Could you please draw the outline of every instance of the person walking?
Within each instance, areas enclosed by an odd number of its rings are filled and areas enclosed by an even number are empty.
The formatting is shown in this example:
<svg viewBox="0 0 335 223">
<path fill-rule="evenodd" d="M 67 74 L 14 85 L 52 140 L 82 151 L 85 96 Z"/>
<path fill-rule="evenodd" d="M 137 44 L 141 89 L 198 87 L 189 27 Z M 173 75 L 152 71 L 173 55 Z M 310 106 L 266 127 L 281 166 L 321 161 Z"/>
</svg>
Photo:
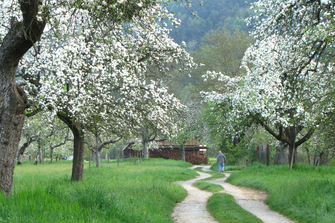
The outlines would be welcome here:
<svg viewBox="0 0 335 223">
<path fill-rule="evenodd" d="M 219 155 L 217 157 L 217 162 L 219 167 L 219 171 L 220 173 L 224 171 L 224 165 L 226 158 L 224 154 L 220 151 L 219 150 Z"/>
</svg>

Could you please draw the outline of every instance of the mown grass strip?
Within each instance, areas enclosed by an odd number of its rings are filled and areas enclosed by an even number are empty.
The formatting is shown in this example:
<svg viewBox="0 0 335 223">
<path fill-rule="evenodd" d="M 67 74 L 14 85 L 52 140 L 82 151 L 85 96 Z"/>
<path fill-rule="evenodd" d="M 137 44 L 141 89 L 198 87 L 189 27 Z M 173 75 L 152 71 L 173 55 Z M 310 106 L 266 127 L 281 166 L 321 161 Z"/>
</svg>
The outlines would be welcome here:
<svg viewBox="0 0 335 223">
<path fill-rule="evenodd" d="M 206 181 L 213 180 L 225 177 L 225 175 L 224 174 L 220 174 L 217 170 L 217 172 L 213 171 L 202 171 L 202 167 L 196 167 L 198 168 L 194 168 L 193 170 L 204 173 L 210 174 L 211 176 L 211 177 L 200 180 L 201 181 Z"/>
<path fill-rule="evenodd" d="M 220 185 L 204 182 L 196 182 L 192 185 L 202 190 L 206 190 L 206 191 L 214 193 L 217 192 L 222 191 L 224 188 Z"/>
<path fill-rule="evenodd" d="M 244 222 L 253 223 L 258 223 L 263 222 L 255 216 L 250 213 L 246 211 L 237 204 L 236 203 L 234 198 L 230 195 L 223 193 L 217 193 L 225 189 L 220 185 L 214 184 L 206 182 L 198 181 L 192 185 L 202 190 L 206 190 L 206 191 L 214 193 L 207 202 L 207 209 L 216 220 L 221 223 L 246 223 Z M 204 179 L 204 180 L 221 178 L 225 176 L 224 175 L 214 171 L 200 171 L 208 173 L 213 177 Z"/>
<path fill-rule="evenodd" d="M 70 183 L 72 165 L 71 161 L 63 161 L 52 164 L 48 163 L 35 165 L 26 161 L 22 166 L 16 166 L 14 177 L 14 185 L 10 199 L 0 196 L 0 222 L 8 222 L 12 223 L 21 222 L 29 223 L 50 222 L 133 222 L 172 223 L 171 215 L 177 202 L 181 202 L 187 195 L 187 190 L 172 182 L 192 179 L 197 175 L 194 171 L 187 169 L 191 164 L 180 161 L 157 159 L 142 160 L 142 164 L 129 164 L 129 160 L 123 160 L 118 167 L 116 162 L 112 162 L 109 169 L 104 161 L 101 168 L 94 168 L 88 169 L 88 163 L 85 163 L 84 178 L 82 182 Z"/>
<path fill-rule="evenodd" d="M 261 223 L 262 221 L 255 216 L 241 208 L 235 201 L 233 197 L 233 196 L 223 193 L 215 193 L 214 195 L 209 198 L 207 205 L 207 209 L 216 220 L 221 223 L 228 223 L 226 222 L 233 223 Z"/>
</svg>

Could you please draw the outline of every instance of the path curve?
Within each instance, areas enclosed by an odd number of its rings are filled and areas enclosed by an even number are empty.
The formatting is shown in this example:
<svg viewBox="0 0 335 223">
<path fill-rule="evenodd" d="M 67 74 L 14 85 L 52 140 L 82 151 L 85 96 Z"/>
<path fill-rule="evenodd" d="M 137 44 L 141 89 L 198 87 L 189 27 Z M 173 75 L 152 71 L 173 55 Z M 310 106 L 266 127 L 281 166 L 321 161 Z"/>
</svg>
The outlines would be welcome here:
<svg viewBox="0 0 335 223">
<path fill-rule="evenodd" d="M 295 223 L 282 215 L 269 209 L 269 208 L 264 202 L 268 195 L 265 192 L 256 190 L 250 188 L 234 186 L 224 181 L 231 175 L 229 173 L 225 173 L 226 177 L 214 180 L 208 181 L 207 182 L 221 185 L 225 190 L 221 192 L 232 195 L 240 206 L 260 219 L 265 223 Z M 204 191 L 192 186 L 193 182 L 210 177 L 211 175 L 204 173 L 196 172 L 201 176 L 189 181 L 181 181 L 177 183 L 184 187 L 188 191 L 188 195 L 185 200 L 177 204 L 172 215 L 173 218 L 176 223 L 182 223 L 186 222 L 191 223 L 215 223 L 217 222 L 209 213 L 206 209 L 207 200 L 212 194 L 212 193 Z M 191 169 L 198 167 L 202 167 L 202 171 L 211 171 L 210 166 L 193 166 Z"/>
<path fill-rule="evenodd" d="M 212 175 L 204 173 L 197 172 L 200 176 L 194 179 L 187 181 L 182 181 L 176 182 L 185 188 L 188 192 L 188 196 L 182 202 L 177 204 L 172 215 L 172 217 L 176 223 L 218 223 L 209 213 L 206 209 L 207 201 L 210 196 L 212 196 L 211 192 L 204 191 L 192 186 L 193 183 L 199 180 L 207 178 Z M 195 165 L 192 169 L 197 167 Z"/>
<path fill-rule="evenodd" d="M 270 210 L 268 206 L 264 202 L 268 196 L 266 192 L 253 189 L 245 187 L 240 187 L 230 184 L 224 181 L 231 175 L 229 173 L 225 173 L 226 177 L 214 180 L 208 181 L 207 182 L 216 184 L 221 185 L 224 189 L 223 193 L 231 194 L 235 199 L 236 203 L 242 207 L 245 210 L 251 213 L 257 217 L 265 223 L 295 223 L 284 216 L 274 211 Z M 201 170 L 210 171 L 210 167 L 206 167 Z"/>
</svg>

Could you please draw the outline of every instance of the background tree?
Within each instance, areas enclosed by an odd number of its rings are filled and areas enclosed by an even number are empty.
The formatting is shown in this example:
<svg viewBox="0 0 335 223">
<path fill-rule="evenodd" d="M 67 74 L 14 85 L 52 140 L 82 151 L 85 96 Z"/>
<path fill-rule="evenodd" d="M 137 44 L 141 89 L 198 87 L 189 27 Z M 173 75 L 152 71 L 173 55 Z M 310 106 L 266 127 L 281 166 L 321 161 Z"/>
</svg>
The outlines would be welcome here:
<svg viewBox="0 0 335 223">
<path fill-rule="evenodd" d="M 248 118 L 252 118 L 254 122 L 259 124 L 278 140 L 287 143 L 290 147 L 289 151 L 290 165 L 290 169 L 295 161 L 296 148 L 310 138 L 316 127 L 332 107 L 332 103 L 324 95 L 332 94 L 332 86 L 333 82 L 329 82 L 332 72 L 323 66 L 325 65 L 319 61 L 304 63 L 309 60 L 309 53 L 302 52 L 300 49 L 292 48 L 292 42 L 301 47 L 300 39 L 290 38 L 287 37 L 283 38 L 276 35 L 258 42 L 247 50 L 244 59 L 243 64 L 247 71 L 247 75 L 240 78 L 232 78 L 219 74 L 220 80 L 226 82 L 229 87 L 230 92 L 221 94 L 215 93 L 211 93 L 207 94 L 207 98 L 220 104 L 228 104 L 232 109 L 230 113 L 230 122 L 234 122 Z"/>
<path fill-rule="evenodd" d="M 218 80 L 218 78 L 207 78 L 205 82 L 203 76 L 207 70 L 218 70 L 232 77 L 238 77 L 243 73 L 243 69 L 240 68 L 242 58 L 246 49 L 253 43 L 253 39 L 242 32 L 236 31 L 231 35 L 226 29 L 217 29 L 204 37 L 198 51 L 193 52 L 194 61 L 201 65 L 191 73 L 191 77 L 186 78 L 178 83 L 174 83 L 171 90 L 178 87 L 183 88 L 179 85 L 187 84 L 180 93 L 177 94 L 185 104 L 193 103 L 195 113 L 197 113 L 196 124 L 198 133 L 211 149 L 222 150 L 227 140 L 232 143 L 229 144 L 236 146 L 238 143 L 239 136 L 234 133 L 227 134 L 219 129 L 219 125 L 227 125 L 224 120 L 226 106 L 222 106 L 217 109 L 212 105 L 209 105 L 201 102 L 201 91 L 208 91 L 225 92 L 226 88 L 225 83 Z M 207 151 L 214 156 L 218 151 Z"/>
<path fill-rule="evenodd" d="M 221 91 L 225 89 L 225 85 L 215 79 L 208 79 L 205 83 L 202 76 L 206 73 L 207 70 L 214 70 L 225 74 L 232 77 L 238 76 L 243 73 L 243 69 L 240 69 L 242 58 L 246 49 L 253 43 L 253 39 L 241 31 L 236 31 L 232 34 L 224 29 L 219 29 L 211 31 L 202 40 L 198 50 L 191 53 L 195 62 L 200 65 L 196 69 L 192 71 L 190 77 L 181 76 L 174 79 L 169 86 L 169 91 L 175 93 L 179 99 L 180 98 L 183 103 L 188 103 L 188 101 L 196 101 L 200 102 L 201 100 L 200 92 L 203 91 L 219 90 Z"/>
<path fill-rule="evenodd" d="M 94 4 L 87 2 L 82 2 L 70 1 L 65 4 L 55 1 L 39 1 L 31 0 L 23 2 L 11 2 L 11 4 L 2 4 L 1 18 L 2 24 L 0 32 L 1 38 L 0 59 L 1 75 L 0 88 L 3 96 L 0 101 L 1 125 L 0 124 L 1 133 L 0 137 L 2 141 L 0 151 L 2 159 L 0 159 L 0 187 L 4 194 L 9 195 L 12 187 L 12 179 L 14 171 L 14 165 L 22 128 L 25 116 L 25 111 L 28 101 L 25 93 L 15 82 L 15 75 L 17 67 L 22 57 L 34 44 L 39 39 L 42 34 L 47 21 L 52 29 L 57 34 L 64 28 L 57 29 L 64 23 L 72 24 L 70 23 L 80 24 L 84 21 L 75 16 L 83 12 L 91 19 L 85 20 L 91 22 L 91 24 L 120 24 L 123 22 L 131 20 L 134 16 L 141 16 L 142 10 L 147 9 L 156 4 L 156 1 L 113 1 L 107 2 L 103 1 L 99 1 Z M 80 131 L 74 130 L 74 131 L 80 135 Z M 72 16 L 66 18 L 67 13 Z M 66 116 L 61 117 L 66 118 Z"/>
<path fill-rule="evenodd" d="M 112 125 L 116 135 L 141 125 L 142 119 L 154 124 L 158 129 L 167 132 L 175 125 L 171 121 L 171 114 L 183 107 L 173 96 L 168 94 L 164 84 L 164 80 L 161 76 L 168 72 L 168 67 L 164 64 L 179 60 L 183 63 L 177 67 L 181 70 L 188 69 L 192 66 L 192 61 L 186 52 L 168 37 L 169 30 L 164 27 L 160 27 L 155 21 L 150 19 L 163 17 L 173 19 L 172 15 L 167 14 L 158 4 L 149 10 L 142 10 L 142 17 L 135 17 L 132 22 L 125 24 L 101 24 L 98 28 L 102 32 L 92 32 L 91 23 L 83 23 L 79 26 L 64 26 L 65 32 L 61 38 L 53 39 L 47 36 L 39 45 L 40 53 L 35 55 L 33 50 L 30 57 L 26 57 L 24 70 L 26 74 L 32 74 L 37 69 L 40 75 L 39 80 L 44 84 L 27 85 L 31 92 L 39 91 L 38 95 L 30 97 L 43 108 L 48 110 L 44 113 L 51 118 L 57 116 L 72 130 L 74 137 L 74 155 L 72 175 L 72 181 L 81 180 L 83 176 L 84 142 L 84 129 L 101 122 L 98 127 Z M 153 78 L 147 68 L 154 66 L 161 72 Z M 88 14 L 76 12 L 77 19 L 89 21 Z M 67 36 L 67 33 L 73 33 L 73 36 Z M 49 61 L 48 66 L 42 61 Z M 106 123 L 112 119 L 114 123 Z M 50 56 L 55 58 L 50 61 Z M 84 29 L 88 31 L 82 33 Z"/>
<path fill-rule="evenodd" d="M 15 73 L 20 60 L 26 52 L 40 37 L 45 26 L 47 13 L 44 7 L 40 7 L 40 2 L 36 0 L 29 1 L 21 1 L 13 5 L 5 5 L 3 1 L 1 15 L 3 24 L 1 28 L 0 67 L 0 91 L 2 96 L 0 98 L 0 112 L 1 116 L 0 125 L 0 158 L 0 187 L 4 194 L 10 195 L 12 186 L 16 155 L 25 118 L 25 109 L 27 106 L 27 97 L 23 90 L 15 83 Z M 12 8 L 20 9 L 12 13 Z M 39 8 L 42 9 L 39 13 Z"/>
<path fill-rule="evenodd" d="M 167 8 L 172 12 L 174 12 L 176 17 L 182 21 L 181 25 L 176 28 L 170 27 L 174 29 L 170 36 L 175 39 L 176 42 L 180 44 L 184 41 L 187 43 L 187 51 L 193 51 L 197 50 L 206 34 L 210 33 L 211 31 L 223 28 L 227 30 L 231 35 L 237 30 L 247 33 L 253 28 L 246 26 L 245 19 L 253 15 L 253 11 L 249 9 L 251 3 L 256 1 L 254 0 L 248 2 L 241 0 L 203 0 L 201 4 L 191 4 L 185 10 L 185 2 L 174 2 Z"/>
</svg>

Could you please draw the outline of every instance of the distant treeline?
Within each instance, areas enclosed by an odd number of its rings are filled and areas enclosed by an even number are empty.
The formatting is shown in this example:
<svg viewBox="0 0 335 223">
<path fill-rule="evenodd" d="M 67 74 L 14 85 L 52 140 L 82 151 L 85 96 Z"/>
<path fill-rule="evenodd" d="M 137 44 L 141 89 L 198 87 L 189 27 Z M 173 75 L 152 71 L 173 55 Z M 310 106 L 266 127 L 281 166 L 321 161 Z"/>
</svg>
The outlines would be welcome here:
<svg viewBox="0 0 335 223">
<path fill-rule="evenodd" d="M 175 13 L 175 16 L 182 21 L 182 24 L 171 32 L 171 37 L 173 37 L 176 42 L 180 44 L 183 40 L 186 42 L 189 51 L 197 50 L 202 38 L 212 30 L 215 30 L 219 28 L 224 28 L 232 34 L 237 30 L 244 31 L 246 34 L 252 28 L 246 26 L 245 19 L 246 18 L 252 15 L 253 11 L 249 9 L 250 7 L 250 3 L 255 2 L 255 0 L 248 1 L 248 3 L 244 0 L 203 0 L 203 5 L 193 4 L 189 7 L 185 6 L 182 1 L 174 2 L 169 6 L 169 10 Z M 196 13 L 198 17 L 191 14 L 192 13 Z"/>
</svg>

